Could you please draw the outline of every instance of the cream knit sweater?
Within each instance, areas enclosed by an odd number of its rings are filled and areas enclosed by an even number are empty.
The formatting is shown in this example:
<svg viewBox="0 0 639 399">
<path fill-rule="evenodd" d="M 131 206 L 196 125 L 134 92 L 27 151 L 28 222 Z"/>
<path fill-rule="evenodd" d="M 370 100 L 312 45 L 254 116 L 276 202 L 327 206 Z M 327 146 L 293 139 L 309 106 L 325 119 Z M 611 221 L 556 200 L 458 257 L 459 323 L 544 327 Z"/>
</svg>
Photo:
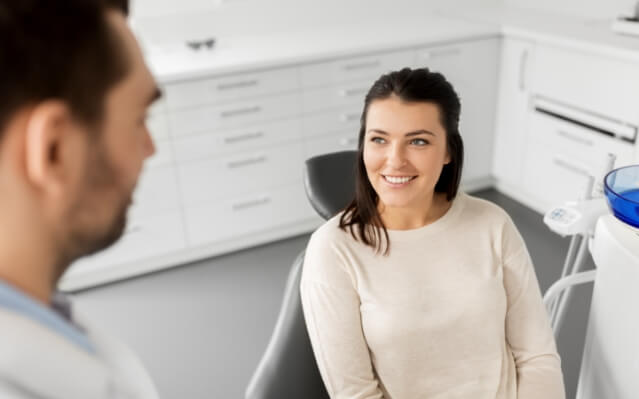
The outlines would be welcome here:
<svg viewBox="0 0 639 399">
<path fill-rule="evenodd" d="M 445 215 L 431 224 L 412 230 L 389 230 L 391 247 L 389 256 L 376 255 L 371 247 L 363 245 L 338 227 L 339 215 L 331 219 L 313 234 L 307 248 L 301 285 L 301 292 L 307 326 L 320 371 L 332 399 L 384 398 L 389 399 L 432 399 L 453 398 L 476 399 L 564 399 L 565 395 L 559 358 L 533 266 L 523 240 L 508 215 L 497 206 L 466 194 L 459 194 Z"/>
</svg>

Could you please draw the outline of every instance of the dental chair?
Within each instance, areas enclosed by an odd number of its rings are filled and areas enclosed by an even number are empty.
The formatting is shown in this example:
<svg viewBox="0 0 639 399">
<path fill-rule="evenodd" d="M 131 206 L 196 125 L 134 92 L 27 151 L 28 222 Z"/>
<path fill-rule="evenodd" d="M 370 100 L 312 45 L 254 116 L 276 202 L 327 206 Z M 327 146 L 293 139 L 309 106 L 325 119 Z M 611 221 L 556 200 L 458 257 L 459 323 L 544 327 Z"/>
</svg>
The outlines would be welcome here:
<svg viewBox="0 0 639 399">
<path fill-rule="evenodd" d="M 294 261 L 288 276 L 282 303 L 276 324 L 267 348 L 245 392 L 245 399 L 329 399 L 317 366 L 304 320 L 300 295 L 300 283 L 304 254 L 303 250 Z M 329 219 L 343 209 L 354 198 L 356 151 L 344 151 L 317 156 L 309 159 L 305 162 L 304 181 L 307 196 L 313 208 L 325 219 Z"/>
</svg>

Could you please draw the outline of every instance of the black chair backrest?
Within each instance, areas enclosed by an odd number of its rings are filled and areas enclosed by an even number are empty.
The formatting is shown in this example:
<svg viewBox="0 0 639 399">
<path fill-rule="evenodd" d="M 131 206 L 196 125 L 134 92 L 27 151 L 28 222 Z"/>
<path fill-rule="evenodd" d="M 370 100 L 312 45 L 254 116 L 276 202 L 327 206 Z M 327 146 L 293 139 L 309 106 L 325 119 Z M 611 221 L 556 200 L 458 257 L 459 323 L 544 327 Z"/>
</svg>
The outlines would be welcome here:
<svg viewBox="0 0 639 399">
<path fill-rule="evenodd" d="M 329 399 L 314 358 L 303 315 L 301 300 L 299 291 L 304 252 L 298 255 L 290 270 L 278 319 L 268 346 L 247 388 L 245 395 L 245 399 Z M 344 208 L 354 196 L 355 171 L 356 151 L 346 151 L 313 157 L 306 161 L 304 181 L 307 195 L 314 209 L 327 220 Z"/>
</svg>

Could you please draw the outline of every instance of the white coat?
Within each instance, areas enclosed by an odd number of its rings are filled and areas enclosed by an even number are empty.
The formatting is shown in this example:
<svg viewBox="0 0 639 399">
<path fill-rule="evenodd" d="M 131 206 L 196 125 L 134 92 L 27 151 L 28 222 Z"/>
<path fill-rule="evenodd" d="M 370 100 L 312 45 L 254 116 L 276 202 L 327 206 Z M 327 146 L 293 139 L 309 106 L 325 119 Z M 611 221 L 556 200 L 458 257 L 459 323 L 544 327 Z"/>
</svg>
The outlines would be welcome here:
<svg viewBox="0 0 639 399">
<path fill-rule="evenodd" d="M 28 317 L 0 308 L 0 399 L 157 399 L 158 395 L 149 376 L 135 355 L 121 344 L 100 334 L 85 323 L 80 322 L 96 350 L 96 354 L 92 355 L 68 340 Z"/>
</svg>

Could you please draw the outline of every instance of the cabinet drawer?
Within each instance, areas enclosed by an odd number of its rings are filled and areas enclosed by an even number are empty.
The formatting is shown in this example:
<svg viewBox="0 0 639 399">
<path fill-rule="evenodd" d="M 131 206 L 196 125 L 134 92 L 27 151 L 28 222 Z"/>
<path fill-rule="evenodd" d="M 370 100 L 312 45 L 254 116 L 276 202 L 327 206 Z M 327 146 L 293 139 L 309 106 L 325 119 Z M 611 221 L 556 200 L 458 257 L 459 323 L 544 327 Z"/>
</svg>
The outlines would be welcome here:
<svg viewBox="0 0 639 399">
<path fill-rule="evenodd" d="M 353 150 L 357 150 L 358 134 L 350 131 L 346 131 L 338 134 L 333 134 L 323 137 L 317 137 L 307 140 L 306 144 L 305 153 L 306 159 L 319 155 L 340 151 Z"/>
<path fill-rule="evenodd" d="M 348 106 L 353 107 L 358 104 L 361 110 L 364 104 L 365 97 L 373 82 L 368 80 L 365 81 L 361 81 L 345 83 L 333 86 L 313 89 L 308 89 L 304 91 L 302 96 L 303 112 L 307 114 L 318 111 Z"/>
<path fill-rule="evenodd" d="M 399 51 L 397 52 L 385 53 L 354 57 L 304 66 L 300 70 L 300 76 L 302 87 L 312 87 L 325 86 L 337 82 L 344 82 L 356 80 L 369 80 L 369 86 L 384 73 L 410 66 L 413 60 L 413 51 Z"/>
<path fill-rule="evenodd" d="M 213 104 L 245 98 L 253 98 L 259 96 L 296 90 L 299 86 L 299 81 L 297 68 L 285 68 L 274 70 L 224 76 L 201 80 L 170 84 L 165 87 L 166 99 L 169 110 L 173 110 L 207 104 Z"/>
<path fill-rule="evenodd" d="M 304 220 L 314 217 L 314 212 L 307 200 L 304 192 L 303 183 L 299 180 L 293 184 L 274 189 L 270 189 L 203 205 L 186 209 L 187 228 L 190 245 L 195 246 L 239 237 Z"/>
<path fill-rule="evenodd" d="M 179 193 L 177 183 L 176 172 L 174 166 L 165 166 L 155 168 L 145 169 L 140 177 L 137 187 L 133 195 L 133 202 L 130 212 L 135 216 L 144 216 L 161 212 L 167 210 L 179 208 Z"/>
<path fill-rule="evenodd" d="M 588 165 L 584 163 L 579 159 L 570 156 L 564 152 L 556 150 L 542 143 L 534 143 L 528 146 L 524 165 L 523 180 L 520 186 L 541 205 L 541 209 L 548 209 L 559 204 L 582 197 L 588 181 L 587 175 L 590 170 Z"/>
<path fill-rule="evenodd" d="M 230 154 L 267 147 L 271 147 L 275 144 L 284 143 L 292 141 L 300 141 L 302 137 L 301 121 L 297 119 L 290 119 L 279 122 L 262 124 L 245 128 L 184 137 L 174 141 L 175 157 L 178 162 L 206 159 L 219 154 Z"/>
<path fill-rule="evenodd" d="M 282 185 L 302 179 L 303 161 L 303 144 L 301 141 L 264 150 L 256 151 L 222 158 L 186 163 L 178 166 L 184 204 L 196 204 L 207 203 L 214 199 L 240 195 L 258 190 L 266 189 L 274 185 Z"/>
<path fill-rule="evenodd" d="M 305 115 L 303 121 L 304 137 L 324 136 L 331 133 L 350 131 L 353 135 L 357 136 L 360 128 L 360 121 L 363 105 L 356 105 L 337 109 L 311 115 Z"/>
<path fill-rule="evenodd" d="M 621 163 L 633 158 L 634 148 L 632 144 L 594 131 L 580 126 L 533 110 L 529 134 L 530 140 L 544 145 L 551 151 L 560 151 L 594 168 L 604 164 L 608 153 L 615 154 Z M 597 168 L 592 171 L 597 174 Z"/>
<path fill-rule="evenodd" d="M 144 218 L 132 218 L 128 221 L 126 231 L 119 241 L 111 247 L 90 257 L 84 258 L 75 264 L 73 268 L 95 267 L 117 265 L 142 259 L 155 257 L 185 248 L 186 245 L 181 210 L 171 210 L 148 216 Z"/>
<path fill-rule="evenodd" d="M 567 104 L 621 121 L 635 124 L 639 123 L 639 112 L 637 112 L 637 103 L 639 99 L 639 63 L 633 63 L 601 56 L 580 53 L 562 48 L 547 46 L 538 46 L 535 62 L 535 74 L 534 91 L 539 94 Z"/>
<path fill-rule="evenodd" d="M 171 124 L 171 134 L 174 139 L 191 134 L 211 132 L 223 128 L 249 126 L 264 121 L 272 121 L 298 115 L 300 111 L 299 94 L 293 94 L 252 100 L 212 107 L 207 106 L 172 112 L 169 117 Z"/>
</svg>

